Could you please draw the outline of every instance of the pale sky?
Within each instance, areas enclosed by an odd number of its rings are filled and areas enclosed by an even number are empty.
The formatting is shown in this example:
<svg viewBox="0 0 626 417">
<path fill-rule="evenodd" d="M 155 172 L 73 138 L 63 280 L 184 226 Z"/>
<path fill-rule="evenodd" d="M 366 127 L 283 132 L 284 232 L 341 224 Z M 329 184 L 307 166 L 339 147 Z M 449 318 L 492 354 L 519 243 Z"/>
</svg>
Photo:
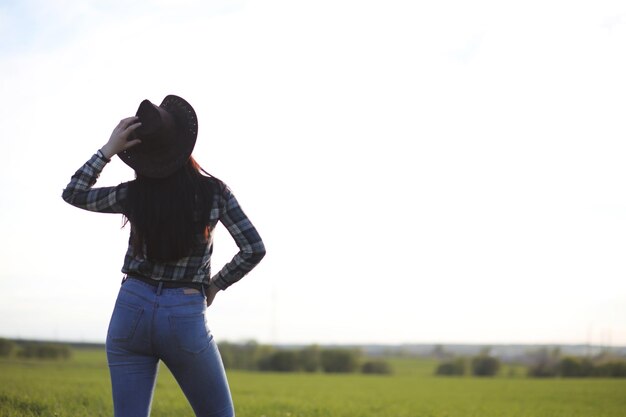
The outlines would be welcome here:
<svg viewBox="0 0 626 417">
<path fill-rule="evenodd" d="M 256 270 L 218 297 L 206 316 L 217 341 L 254 339 L 264 343 L 582 343 L 626 345 L 626 1 L 356 1 L 342 0 L 142 1 L 0 1 L 0 243 L 0 336 L 103 342 L 119 284 L 128 231 L 121 228 L 121 216 L 85 212 L 65 204 L 59 195 L 73 173 L 104 143 L 119 120 L 133 114 L 144 97 L 158 104 L 166 94 L 178 94 L 192 103 L 199 117 L 199 136 L 194 155 L 205 169 L 228 183 L 264 239 L 268 254 Z M 232 239 L 222 227 L 216 231 L 213 267 L 215 273 L 237 252 Z M 116 158 L 106 168 L 97 185 L 114 185 L 133 178 L 133 171 Z"/>
</svg>

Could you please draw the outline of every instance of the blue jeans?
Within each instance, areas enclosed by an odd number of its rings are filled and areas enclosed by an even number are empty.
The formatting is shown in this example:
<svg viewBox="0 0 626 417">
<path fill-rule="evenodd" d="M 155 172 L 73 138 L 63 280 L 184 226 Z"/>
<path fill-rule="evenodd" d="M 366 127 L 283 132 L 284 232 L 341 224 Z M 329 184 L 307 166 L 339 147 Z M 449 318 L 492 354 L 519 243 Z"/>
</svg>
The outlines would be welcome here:
<svg viewBox="0 0 626 417">
<path fill-rule="evenodd" d="M 111 377 L 115 417 L 149 417 L 159 360 L 164 362 L 173 374 L 197 416 L 226 417 L 235 416 L 230 392 L 223 365 L 216 343 L 207 327 L 205 319 L 206 304 L 204 296 L 200 291 L 189 288 L 160 288 L 128 277 L 123 283 L 118 296 L 109 326 L 106 343 L 107 356 Z"/>
</svg>

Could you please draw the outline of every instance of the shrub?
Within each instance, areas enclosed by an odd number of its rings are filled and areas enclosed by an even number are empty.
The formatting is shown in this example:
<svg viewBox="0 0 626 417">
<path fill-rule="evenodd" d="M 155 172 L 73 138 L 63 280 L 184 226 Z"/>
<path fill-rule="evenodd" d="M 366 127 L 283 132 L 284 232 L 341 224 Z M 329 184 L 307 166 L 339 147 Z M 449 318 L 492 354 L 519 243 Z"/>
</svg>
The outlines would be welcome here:
<svg viewBox="0 0 626 417">
<path fill-rule="evenodd" d="M 328 349 L 322 351 L 320 355 L 321 365 L 324 372 L 329 373 L 347 373 L 354 372 L 358 369 L 359 352 L 354 350 L 342 349 Z"/>
<path fill-rule="evenodd" d="M 529 376 L 544 377 L 560 376 L 565 378 L 574 377 L 626 377 L 626 361 L 615 359 L 602 358 L 593 360 L 589 358 L 583 358 L 568 356 L 563 358 L 555 365 L 550 361 L 542 361 L 530 367 L 528 372 Z"/>
<path fill-rule="evenodd" d="M 500 367 L 500 363 L 498 359 L 490 356 L 477 356 L 472 359 L 472 374 L 476 376 L 492 376 L 496 375 Z"/>
<path fill-rule="evenodd" d="M 592 369 L 592 375 L 600 377 L 626 377 L 626 361 L 611 360 L 597 365 Z"/>
<path fill-rule="evenodd" d="M 61 344 L 29 342 L 29 343 L 20 344 L 20 349 L 18 352 L 18 356 L 22 358 L 35 359 L 67 359 L 71 357 L 71 349 L 69 346 Z"/>
<path fill-rule="evenodd" d="M 13 341 L 6 339 L 0 338 L 0 357 L 5 357 L 10 356 L 13 351 L 15 348 L 15 344 Z"/>
<path fill-rule="evenodd" d="M 320 367 L 320 348 L 316 345 L 311 345 L 311 346 L 304 348 L 298 352 L 298 361 L 302 370 L 306 372 L 316 372 Z"/>
<path fill-rule="evenodd" d="M 367 374 L 392 374 L 392 369 L 388 362 L 381 360 L 371 360 L 364 363 L 361 367 L 362 373 Z"/>
<path fill-rule="evenodd" d="M 592 362 L 588 359 L 583 359 L 575 357 L 569 356 L 561 359 L 558 366 L 558 375 L 565 377 L 583 377 L 591 375 L 593 368 Z"/>
<path fill-rule="evenodd" d="M 463 358 L 458 358 L 456 359 L 440 363 L 436 369 L 435 374 L 443 376 L 460 376 L 466 374 L 466 360 Z"/>
<path fill-rule="evenodd" d="M 298 360 L 296 352 L 292 351 L 277 351 L 263 358 L 259 362 L 259 369 L 263 371 L 292 372 L 298 371 Z"/>
<path fill-rule="evenodd" d="M 550 350 L 547 348 L 542 348 L 529 354 L 531 364 L 528 368 L 528 376 L 535 377 L 553 377 L 557 375 L 559 370 L 560 350 L 558 347 Z"/>
<path fill-rule="evenodd" d="M 230 369 L 257 370 L 261 360 L 273 353 L 273 349 L 268 346 L 261 345 L 253 341 L 249 341 L 243 344 L 238 344 L 227 342 L 221 342 L 219 345 L 219 349 L 225 368 Z"/>
</svg>

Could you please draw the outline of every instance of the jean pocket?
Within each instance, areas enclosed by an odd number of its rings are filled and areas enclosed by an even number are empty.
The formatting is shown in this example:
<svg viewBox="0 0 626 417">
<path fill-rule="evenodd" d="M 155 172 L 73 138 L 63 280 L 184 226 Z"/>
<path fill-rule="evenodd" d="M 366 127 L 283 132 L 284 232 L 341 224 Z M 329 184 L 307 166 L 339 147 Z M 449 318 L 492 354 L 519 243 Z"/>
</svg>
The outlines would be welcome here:
<svg viewBox="0 0 626 417">
<path fill-rule="evenodd" d="M 212 336 L 207 326 L 204 313 L 198 313 L 190 315 L 170 315 L 169 320 L 172 332 L 180 349 L 188 353 L 197 354 L 203 351 L 209 346 Z"/>
<path fill-rule="evenodd" d="M 121 302 L 118 300 L 114 309 L 109 327 L 107 338 L 116 341 L 128 341 L 132 339 L 135 333 L 138 324 L 144 311 L 142 307 L 132 305 Z"/>
</svg>

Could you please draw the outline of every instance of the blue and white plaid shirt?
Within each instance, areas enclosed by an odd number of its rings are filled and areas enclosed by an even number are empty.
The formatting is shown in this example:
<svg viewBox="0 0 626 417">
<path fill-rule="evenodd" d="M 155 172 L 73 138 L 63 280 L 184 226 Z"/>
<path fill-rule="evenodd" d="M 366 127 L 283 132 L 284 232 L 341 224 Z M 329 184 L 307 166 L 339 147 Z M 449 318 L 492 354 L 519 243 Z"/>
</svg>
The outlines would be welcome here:
<svg viewBox="0 0 626 417">
<path fill-rule="evenodd" d="M 258 233 L 243 211 L 229 188 L 225 185 L 214 195 L 209 217 L 209 226 L 212 231 L 219 220 L 224 225 L 238 245 L 239 252 L 211 279 L 211 256 L 213 248 L 212 238 L 210 234 L 208 241 L 200 233 L 190 255 L 172 262 L 154 262 L 135 254 L 130 243 L 132 238 L 132 231 L 123 265 L 122 272 L 129 275 L 139 275 L 161 281 L 180 281 L 214 285 L 223 290 L 239 280 L 257 265 L 265 255 L 264 245 Z M 104 213 L 123 213 L 123 204 L 128 192 L 128 182 L 112 187 L 92 188 L 103 169 L 109 161 L 98 150 L 72 177 L 62 194 L 63 199 L 70 204 L 82 209 Z"/>
</svg>

